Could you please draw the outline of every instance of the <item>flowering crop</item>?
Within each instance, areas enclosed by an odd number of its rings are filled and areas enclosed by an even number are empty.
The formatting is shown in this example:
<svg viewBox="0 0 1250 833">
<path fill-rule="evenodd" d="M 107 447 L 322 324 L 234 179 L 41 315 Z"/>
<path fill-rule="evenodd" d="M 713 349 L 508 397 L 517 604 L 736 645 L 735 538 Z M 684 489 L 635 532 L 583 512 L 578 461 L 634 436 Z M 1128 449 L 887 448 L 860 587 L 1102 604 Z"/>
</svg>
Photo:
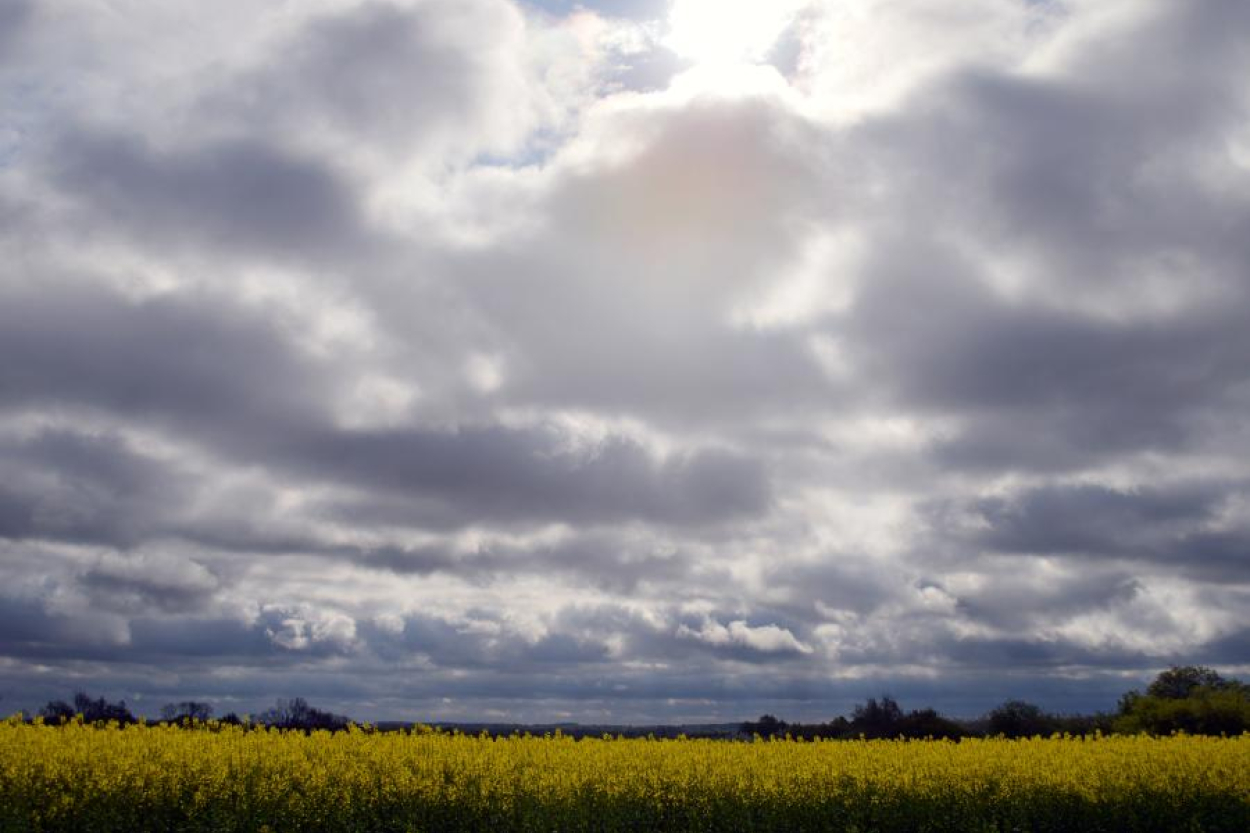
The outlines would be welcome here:
<svg viewBox="0 0 1250 833">
<path fill-rule="evenodd" d="M 1170 737 L 1050 738 L 1033 740 L 756 742 L 584 739 L 527 736 L 495 739 L 425 731 L 412 733 L 318 732 L 308 735 L 209 724 L 194 730 L 160 726 L 56 727 L 10 721 L 0 725 L 0 831 L 273 831 L 787 831 L 1250 831 L 1250 738 Z"/>
</svg>

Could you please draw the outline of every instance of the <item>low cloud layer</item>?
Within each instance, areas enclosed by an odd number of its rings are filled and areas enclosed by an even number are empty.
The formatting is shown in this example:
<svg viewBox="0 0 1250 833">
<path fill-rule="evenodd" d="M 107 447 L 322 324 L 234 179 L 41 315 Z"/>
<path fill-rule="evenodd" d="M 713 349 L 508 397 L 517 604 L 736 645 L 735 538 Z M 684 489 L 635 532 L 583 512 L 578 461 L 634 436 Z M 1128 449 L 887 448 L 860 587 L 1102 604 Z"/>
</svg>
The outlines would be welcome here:
<svg viewBox="0 0 1250 833">
<path fill-rule="evenodd" d="M 0 621 L 0 708 L 32 707 L 81 687 L 156 712 L 164 701 L 193 698 L 245 713 L 292 695 L 362 718 L 640 721 L 737 720 L 768 710 L 795 719 L 825 719 L 881 692 L 967 716 L 1022 695 L 1061 711 L 1111 708 L 1117 695 L 1173 661 L 1250 671 L 1245 613 L 1250 607 L 1250 291 L 1250 8 L 1237 0 L 964 0 L 771 4 L 766 26 L 752 24 L 751 4 L 406 0 L 326 0 L 287 7 L 228 1 L 207 22 L 196 3 L 0 2 Z"/>
</svg>

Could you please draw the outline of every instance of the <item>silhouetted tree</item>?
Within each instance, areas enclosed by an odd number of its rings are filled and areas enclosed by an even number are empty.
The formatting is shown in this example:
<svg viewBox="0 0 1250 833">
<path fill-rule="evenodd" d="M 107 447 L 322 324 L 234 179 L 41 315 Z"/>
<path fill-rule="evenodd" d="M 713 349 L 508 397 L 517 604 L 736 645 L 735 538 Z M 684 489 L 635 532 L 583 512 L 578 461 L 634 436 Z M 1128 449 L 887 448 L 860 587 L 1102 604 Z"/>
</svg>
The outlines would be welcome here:
<svg viewBox="0 0 1250 833">
<path fill-rule="evenodd" d="M 279 699 L 274 708 L 266 711 L 259 718 L 260 723 L 286 729 L 298 729 L 308 731 L 323 729 L 331 731 L 345 729 L 351 721 L 348 717 L 338 715 L 311 707 L 303 697 L 287 699 Z"/>
<path fill-rule="evenodd" d="M 898 735 L 909 738 L 935 738 L 956 739 L 967 736 L 969 732 L 956 722 L 942 716 L 932 708 L 911 711 L 897 722 Z"/>
<path fill-rule="evenodd" d="M 769 714 L 764 714 L 755 722 L 744 722 L 740 727 L 743 734 L 750 735 L 757 734 L 764 738 L 777 736 L 785 733 L 788 724 Z"/>
<path fill-rule="evenodd" d="M 204 722 L 211 719 L 214 711 L 212 705 L 202 702 L 189 700 L 165 705 L 161 708 L 161 716 L 164 721 L 179 722 L 186 720 Z"/>
<path fill-rule="evenodd" d="M 125 702 L 111 703 L 102 697 L 94 699 L 84 692 L 77 692 L 74 697 L 74 708 L 77 713 L 83 715 L 84 722 L 90 723 L 116 721 L 123 724 L 134 723 L 136 719 L 126 706 Z"/>
<path fill-rule="evenodd" d="M 76 714 L 73 706 L 62 700 L 50 700 L 39 711 L 39 716 L 43 718 L 46 723 L 58 723 L 71 720 Z"/>
<path fill-rule="evenodd" d="M 1096 733 L 1109 734 L 1113 731 L 1114 715 L 1106 712 L 1096 712 L 1091 714 L 1047 715 L 1053 723 L 1052 732 L 1064 733 L 1074 735 L 1092 735 Z"/>
<path fill-rule="evenodd" d="M 987 716 L 989 734 L 1016 738 L 1051 735 L 1056 729 L 1056 721 L 1037 705 L 1019 700 L 1009 700 L 992 709 Z"/>
<path fill-rule="evenodd" d="M 806 724 L 790 723 L 785 731 L 794 737 L 810 740 L 816 738 L 842 738 L 850 735 L 850 723 L 845 717 L 839 716 L 825 723 Z"/>
<path fill-rule="evenodd" d="M 851 722 L 844 716 L 839 715 L 832 720 L 820 725 L 818 730 L 821 737 L 832 738 L 848 736 L 851 730 Z"/>
<path fill-rule="evenodd" d="M 853 734 L 861 734 L 869 738 L 885 738 L 897 736 L 903 713 L 897 702 L 891 696 L 882 696 L 880 701 L 870 697 L 863 705 L 854 708 L 850 727 Z"/>
</svg>

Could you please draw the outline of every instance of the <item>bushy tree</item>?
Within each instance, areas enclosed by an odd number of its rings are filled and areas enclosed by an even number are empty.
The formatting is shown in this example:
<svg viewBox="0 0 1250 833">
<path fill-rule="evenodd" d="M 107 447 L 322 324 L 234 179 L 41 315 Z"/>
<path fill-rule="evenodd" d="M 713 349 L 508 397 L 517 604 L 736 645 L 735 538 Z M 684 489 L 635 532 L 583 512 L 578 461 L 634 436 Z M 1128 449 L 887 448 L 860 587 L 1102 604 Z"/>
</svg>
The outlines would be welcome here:
<svg viewBox="0 0 1250 833">
<path fill-rule="evenodd" d="M 1115 731 L 1125 733 L 1169 734 L 1175 732 L 1194 734 L 1239 734 L 1250 730 L 1250 686 L 1235 680 L 1225 679 L 1212 669 L 1194 666 L 1175 666 L 1158 675 L 1143 694 L 1133 690 L 1122 697 L 1119 704 L 1119 713 L 1113 724 Z"/>
<path fill-rule="evenodd" d="M 1115 731 L 1123 733 L 1146 733 L 1163 735 L 1177 732 L 1211 735 L 1237 735 L 1250 730 L 1250 698 L 1245 690 L 1200 687 L 1192 691 L 1188 698 L 1175 698 L 1141 696 L 1135 699 L 1130 710 L 1116 718 L 1114 725 Z"/>
<path fill-rule="evenodd" d="M 936 710 L 929 708 L 904 712 L 895 699 L 887 695 L 878 700 L 872 697 L 854 709 L 843 737 L 890 738 L 943 738 L 956 739 L 970 734 L 965 728 L 954 721 L 940 715 Z"/>
<path fill-rule="evenodd" d="M 1146 689 L 1147 696 L 1169 699 L 1182 699 L 1190 697 L 1197 689 L 1204 688 L 1219 690 L 1238 687 L 1239 683 L 1225 679 L 1215 670 L 1201 666 L 1174 666 L 1160 673 Z"/>
</svg>

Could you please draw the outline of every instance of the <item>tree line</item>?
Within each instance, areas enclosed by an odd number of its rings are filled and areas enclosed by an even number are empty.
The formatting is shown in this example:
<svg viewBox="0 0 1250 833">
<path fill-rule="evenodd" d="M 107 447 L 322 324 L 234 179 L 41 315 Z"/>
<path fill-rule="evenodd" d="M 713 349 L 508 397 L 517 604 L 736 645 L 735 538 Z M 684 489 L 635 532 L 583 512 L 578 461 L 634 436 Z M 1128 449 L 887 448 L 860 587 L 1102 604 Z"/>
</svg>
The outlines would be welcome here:
<svg viewBox="0 0 1250 833">
<path fill-rule="evenodd" d="M 1143 692 L 1129 691 L 1120 698 L 1115 711 L 1083 715 L 1056 715 L 1022 699 L 1004 702 L 976 721 L 950 719 L 929 708 L 905 712 L 893 697 L 869 698 L 850 714 L 822 723 L 789 723 L 770 714 L 739 725 L 742 736 L 842 739 L 865 738 L 957 738 L 981 736 L 1030 737 L 1066 733 L 1076 735 L 1121 733 L 1237 735 L 1250 730 L 1250 684 L 1227 678 L 1203 666 L 1174 666 L 1159 674 Z M 279 699 L 274 707 L 247 719 L 232 712 L 216 719 L 216 723 L 306 731 L 346 729 L 353 722 L 349 717 L 316 708 L 302 698 Z M 124 725 L 139 722 L 123 700 L 115 703 L 80 692 L 71 701 L 51 700 L 37 714 L 50 725 L 79 720 L 97 725 L 112 722 Z M 188 700 L 165 704 L 160 711 L 162 722 L 177 725 L 200 725 L 214 720 L 214 707 L 206 702 Z"/>
<path fill-rule="evenodd" d="M 307 731 L 324 730 L 335 731 L 345 729 L 354 722 L 348 717 L 313 707 L 302 697 L 277 700 L 275 706 L 253 717 L 243 718 L 232 711 L 215 720 L 219 724 L 250 725 Z M 61 700 L 48 701 L 37 714 L 45 723 L 60 724 L 80 719 L 85 723 L 97 724 L 115 722 L 123 726 L 140 722 L 123 700 L 113 704 L 104 698 L 93 698 L 82 691 L 74 695 L 72 703 Z M 165 704 L 160 711 L 160 722 L 176 725 L 204 724 L 214 720 L 215 707 L 205 702 L 189 700 Z"/>
<path fill-rule="evenodd" d="M 1066 733 L 1076 735 L 1103 733 L 1167 735 L 1176 732 L 1207 735 L 1237 735 L 1250 730 L 1250 684 L 1223 677 L 1214 670 L 1200 666 L 1173 666 L 1156 677 L 1143 692 L 1132 690 L 1121 697 L 1114 712 L 1085 715 L 1059 715 L 1046 712 L 1037 705 L 1019 699 L 1004 702 L 976 721 L 960 721 L 942 716 L 931 708 L 905 712 L 892 697 L 871 698 L 854 709 L 850 717 L 839 716 L 825 723 L 788 723 L 768 714 L 742 724 L 739 731 L 747 736 L 839 739 L 866 738 L 958 738 L 976 736 L 1032 737 Z"/>
</svg>

